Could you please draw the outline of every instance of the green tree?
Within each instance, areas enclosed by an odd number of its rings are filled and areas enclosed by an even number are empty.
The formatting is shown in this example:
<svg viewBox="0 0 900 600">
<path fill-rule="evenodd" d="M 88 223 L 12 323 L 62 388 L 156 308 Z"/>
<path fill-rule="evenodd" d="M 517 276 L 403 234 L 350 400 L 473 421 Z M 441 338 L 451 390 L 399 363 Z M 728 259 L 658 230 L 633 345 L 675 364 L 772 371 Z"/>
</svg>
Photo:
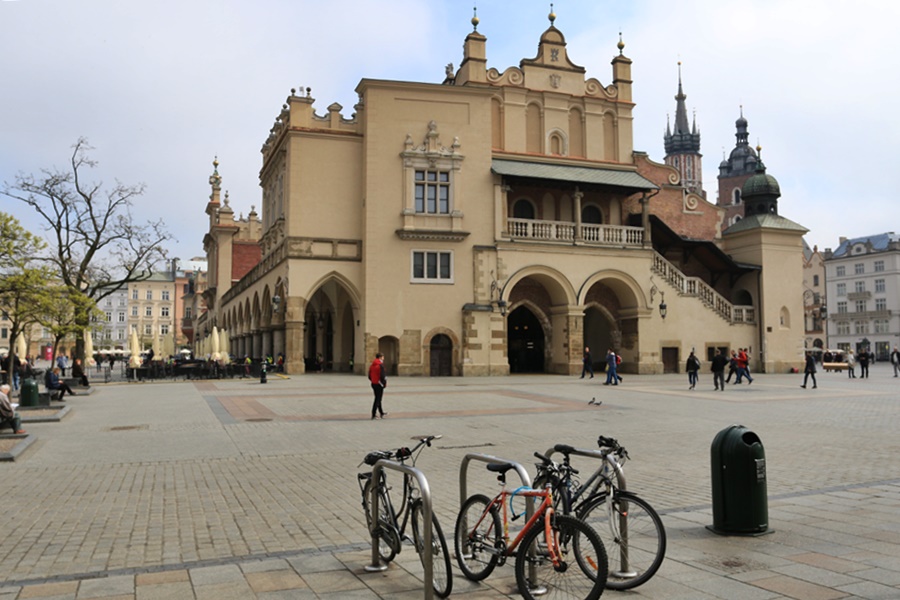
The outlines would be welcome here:
<svg viewBox="0 0 900 600">
<path fill-rule="evenodd" d="M 106 189 L 102 182 L 89 182 L 86 176 L 98 164 L 88 156 L 92 148 L 83 137 L 74 144 L 68 170 L 43 169 L 40 174 L 18 174 L 13 183 L 6 182 L 0 192 L 33 208 L 42 218 L 50 240 L 50 260 L 57 270 L 56 276 L 69 291 L 72 299 L 78 294 L 92 300 L 94 304 L 132 282 L 148 279 L 167 258 L 162 243 L 171 238 L 161 220 L 139 224 L 132 218 L 131 209 L 133 201 L 145 192 L 145 184 L 127 185 L 117 182 Z M 75 318 L 79 332 L 90 326 L 90 311 L 79 304 Z M 79 341 L 79 356 L 82 352 L 82 345 Z"/>
<path fill-rule="evenodd" d="M 23 228 L 16 218 L 6 213 L 0 212 L 0 307 L 8 316 L 11 323 L 10 330 L 10 364 L 13 368 L 17 363 L 15 353 L 15 340 L 20 332 L 27 332 L 30 325 L 39 322 L 46 298 L 46 286 L 52 275 L 52 269 L 40 258 L 47 246 L 41 239 Z"/>
</svg>

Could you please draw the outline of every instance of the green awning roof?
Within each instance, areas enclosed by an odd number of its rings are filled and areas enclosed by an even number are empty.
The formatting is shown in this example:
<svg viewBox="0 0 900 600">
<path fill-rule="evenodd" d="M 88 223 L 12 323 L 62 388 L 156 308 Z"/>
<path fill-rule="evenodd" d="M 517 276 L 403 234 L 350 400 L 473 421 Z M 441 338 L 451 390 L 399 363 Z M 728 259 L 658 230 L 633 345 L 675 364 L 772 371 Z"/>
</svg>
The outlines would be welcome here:
<svg viewBox="0 0 900 600">
<path fill-rule="evenodd" d="M 635 172 L 591 167 L 581 167 L 540 163 L 493 159 L 491 172 L 502 175 L 538 179 L 545 179 L 577 183 L 601 185 L 638 190 L 645 190 L 658 189 L 658 186 Z"/>
</svg>

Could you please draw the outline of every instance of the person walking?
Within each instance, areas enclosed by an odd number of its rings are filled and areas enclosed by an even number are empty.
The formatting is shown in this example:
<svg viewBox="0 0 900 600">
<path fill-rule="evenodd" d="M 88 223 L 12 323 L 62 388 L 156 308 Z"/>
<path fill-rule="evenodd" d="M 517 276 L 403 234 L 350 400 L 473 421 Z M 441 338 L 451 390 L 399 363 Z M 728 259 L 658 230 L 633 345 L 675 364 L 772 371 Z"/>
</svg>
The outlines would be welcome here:
<svg viewBox="0 0 900 600">
<path fill-rule="evenodd" d="M 849 350 L 846 358 L 848 374 L 848 378 L 856 378 L 855 369 L 856 359 L 852 350 L 853 349 Z"/>
<path fill-rule="evenodd" d="M 805 389 L 807 386 L 807 381 L 811 376 L 813 384 L 812 388 L 817 389 L 816 375 L 815 377 L 816 370 L 815 361 L 812 353 L 807 352 L 805 359 L 804 378 L 802 386 L 801 387 Z"/>
<path fill-rule="evenodd" d="M 749 356 L 746 349 L 739 349 L 737 361 L 738 365 L 738 372 L 735 384 L 740 383 L 743 377 L 746 377 L 748 381 L 748 385 L 753 383 L 753 379 L 750 375 L 749 368 Z"/>
<path fill-rule="evenodd" d="M 724 390 L 726 381 L 725 380 L 724 370 L 729 361 L 721 350 L 716 350 L 716 351 L 711 364 L 711 368 L 714 379 L 715 390 Z"/>
<path fill-rule="evenodd" d="M 376 419 L 377 412 L 382 419 L 389 414 L 383 411 L 382 404 L 383 393 L 387 383 L 385 370 L 383 362 L 383 354 L 378 352 L 370 366 L 368 375 L 374 394 L 374 400 L 371 415 L 372 420 Z"/>
<path fill-rule="evenodd" d="M 615 353 L 612 349 L 608 349 L 606 358 L 607 366 L 607 378 L 604 385 L 618 385 L 619 379 L 617 373 L 617 358 Z"/>
<path fill-rule="evenodd" d="M 869 372 L 869 362 L 873 357 L 871 353 L 868 348 L 864 348 L 858 355 L 858 360 L 860 367 L 860 378 L 868 378 Z"/>
<path fill-rule="evenodd" d="M 590 378 L 594 378 L 594 375 L 592 363 L 592 358 L 589 346 L 585 346 L 583 354 L 583 368 L 582 373 L 580 378 L 584 378 L 586 372 L 590 372 Z"/>
<path fill-rule="evenodd" d="M 893 350 L 890 356 L 891 362 L 893 366 L 894 374 L 895 379 L 900 373 L 900 351 L 897 346 L 894 346 Z"/>
<path fill-rule="evenodd" d="M 61 353 L 57 358 L 57 366 L 60 370 L 61 377 L 66 377 L 66 370 L 68 366 L 68 358 L 65 353 Z"/>
<path fill-rule="evenodd" d="M 737 355 L 735 350 L 731 350 L 731 355 L 728 361 L 729 371 L 724 383 L 730 383 L 732 376 L 734 375 L 737 381 L 738 374 L 738 370 Z"/>
<path fill-rule="evenodd" d="M 686 363 L 686 369 L 690 386 L 689 389 L 694 389 L 698 381 L 698 372 L 700 368 L 700 361 L 695 355 L 693 351 L 691 351 Z"/>
</svg>

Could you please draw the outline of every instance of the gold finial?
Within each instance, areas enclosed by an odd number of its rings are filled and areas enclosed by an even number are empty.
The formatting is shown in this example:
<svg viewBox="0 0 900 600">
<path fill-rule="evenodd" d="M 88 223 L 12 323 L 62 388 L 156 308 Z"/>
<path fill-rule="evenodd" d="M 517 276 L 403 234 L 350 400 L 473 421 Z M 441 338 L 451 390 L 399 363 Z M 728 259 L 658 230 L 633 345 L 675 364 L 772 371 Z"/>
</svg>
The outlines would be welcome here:
<svg viewBox="0 0 900 600">
<path fill-rule="evenodd" d="M 551 24 L 551 26 L 554 24 L 556 17 L 553 6 L 553 2 L 550 5 L 550 12 L 548 16 L 548 18 Z"/>
<path fill-rule="evenodd" d="M 623 52 L 625 45 L 622 38 L 622 33 L 620 30 L 619 35 L 619 40 L 617 46 L 621 55 L 623 55 Z"/>
<path fill-rule="evenodd" d="M 219 163 L 217 159 L 217 155 L 216 155 L 213 162 L 214 170 L 217 170 Z"/>
<path fill-rule="evenodd" d="M 480 22 L 480 21 L 477 16 L 477 5 L 473 7 L 473 18 L 472 16 L 471 22 L 473 26 L 473 31 L 477 31 L 477 27 Z"/>
</svg>

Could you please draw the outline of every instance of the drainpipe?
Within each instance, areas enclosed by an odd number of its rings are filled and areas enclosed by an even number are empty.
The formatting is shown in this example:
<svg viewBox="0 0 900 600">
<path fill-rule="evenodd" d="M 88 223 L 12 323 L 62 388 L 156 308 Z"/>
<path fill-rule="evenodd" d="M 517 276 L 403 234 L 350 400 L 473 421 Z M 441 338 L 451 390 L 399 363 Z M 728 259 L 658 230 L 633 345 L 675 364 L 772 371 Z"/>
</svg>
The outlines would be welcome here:
<svg viewBox="0 0 900 600">
<path fill-rule="evenodd" d="M 767 352 L 765 334 L 765 326 L 763 323 L 763 298 L 761 278 L 761 270 L 757 270 L 757 277 L 758 283 L 757 287 L 759 302 L 759 311 L 758 320 L 760 324 L 759 328 L 761 367 L 761 372 L 766 372 L 765 367 L 765 357 Z"/>
</svg>

